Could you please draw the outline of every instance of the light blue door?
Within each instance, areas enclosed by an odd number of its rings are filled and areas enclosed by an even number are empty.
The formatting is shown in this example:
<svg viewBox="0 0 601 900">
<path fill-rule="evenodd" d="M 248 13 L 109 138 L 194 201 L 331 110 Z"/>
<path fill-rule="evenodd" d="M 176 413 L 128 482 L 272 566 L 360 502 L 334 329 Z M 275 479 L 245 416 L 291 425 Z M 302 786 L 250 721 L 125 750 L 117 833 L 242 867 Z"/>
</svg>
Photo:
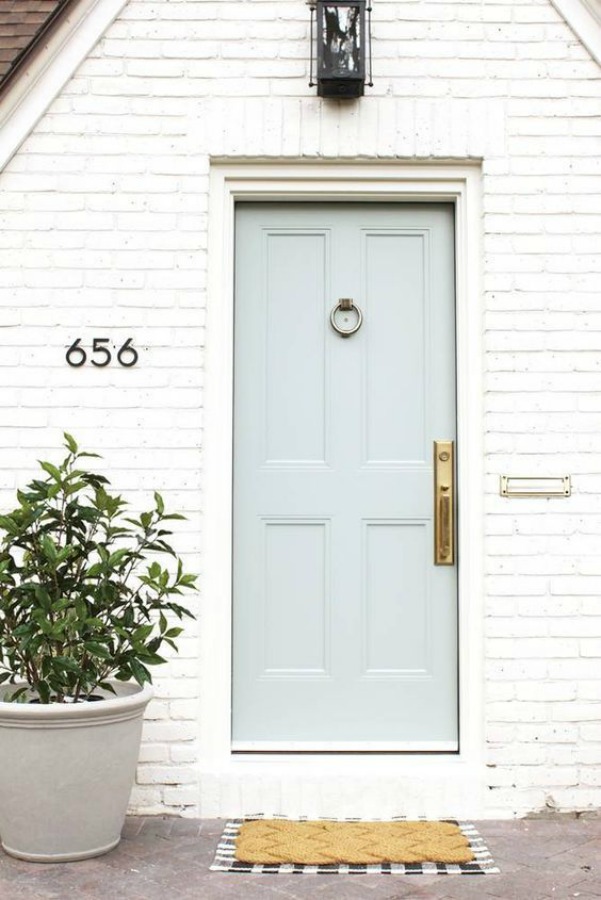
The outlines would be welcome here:
<svg viewBox="0 0 601 900">
<path fill-rule="evenodd" d="M 454 208 L 444 204 L 242 203 L 237 207 L 235 292 L 233 749 L 291 749 L 458 749 L 456 567 L 434 565 L 433 441 L 455 439 Z M 342 329 L 353 329 L 359 318 L 347 299 L 364 315 L 361 327 L 348 337 L 337 333 L 330 321 L 331 310 L 343 299 L 334 321 Z"/>
</svg>

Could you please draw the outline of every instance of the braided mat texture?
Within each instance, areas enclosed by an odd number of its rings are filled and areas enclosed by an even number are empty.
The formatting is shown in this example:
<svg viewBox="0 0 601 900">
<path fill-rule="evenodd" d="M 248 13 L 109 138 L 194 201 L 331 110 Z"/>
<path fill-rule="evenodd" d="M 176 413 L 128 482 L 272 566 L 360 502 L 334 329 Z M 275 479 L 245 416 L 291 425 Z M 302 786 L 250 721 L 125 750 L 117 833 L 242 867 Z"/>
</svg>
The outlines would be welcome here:
<svg viewBox="0 0 601 900">
<path fill-rule="evenodd" d="M 353 822 L 258 820 L 243 823 L 236 841 L 235 859 L 243 862 L 263 864 L 276 863 L 296 863 L 308 865 L 328 865 L 342 863 L 367 865 L 388 862 L 406 863 L 429 862 L 466 863 L 475 859 L 468 842 L 457 825 L 445 822 Z"/>
<path fill-rule="evenodd" d="M 281 816 L 270 818 L 256 816 L 228 822 L 211 870 L 251 873 L 316 874 L 487 874 L 499 872 L 474 826 L 451 821 L 410 821 L 400 818 L 390 821 L 291 820 Z"/>
</svg>

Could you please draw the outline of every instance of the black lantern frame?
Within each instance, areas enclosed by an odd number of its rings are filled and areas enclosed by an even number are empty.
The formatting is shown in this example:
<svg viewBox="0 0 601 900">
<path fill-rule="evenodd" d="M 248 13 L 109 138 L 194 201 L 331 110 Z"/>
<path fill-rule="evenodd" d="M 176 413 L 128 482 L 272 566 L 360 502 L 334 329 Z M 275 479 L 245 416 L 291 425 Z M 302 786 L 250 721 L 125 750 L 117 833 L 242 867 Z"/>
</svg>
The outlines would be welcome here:
<svg viewBox="0 0 601 900">
<path fill-rule="evenodd" d="M 311 53 L 309 86 L 318 86 L 318 95 L 325 98 L 352 99 L 363 96 L 366 81 L 372 87 L 371 18 L 371 6 L 367 6 L 367 0 L 310 0 L 311 16 Z"/>
</svg>

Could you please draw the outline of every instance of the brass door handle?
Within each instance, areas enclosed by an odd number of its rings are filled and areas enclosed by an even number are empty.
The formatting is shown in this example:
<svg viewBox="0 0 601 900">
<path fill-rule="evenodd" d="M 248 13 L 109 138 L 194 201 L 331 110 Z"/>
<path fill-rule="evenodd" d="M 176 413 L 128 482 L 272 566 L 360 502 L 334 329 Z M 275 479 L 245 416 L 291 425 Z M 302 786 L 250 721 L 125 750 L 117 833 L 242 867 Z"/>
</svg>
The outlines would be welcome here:
<svg viewBox="0 0 601 900">
<path fill-rule="evenodd" d="M 435 565 L 453 565 L 455 560 L 455 538 L 454 515 L 455 489 L 454 466 L 454 443 L 450 441 L 434 441 L 434 533 L 435 537 L 434 558 Z"/>
</svg>

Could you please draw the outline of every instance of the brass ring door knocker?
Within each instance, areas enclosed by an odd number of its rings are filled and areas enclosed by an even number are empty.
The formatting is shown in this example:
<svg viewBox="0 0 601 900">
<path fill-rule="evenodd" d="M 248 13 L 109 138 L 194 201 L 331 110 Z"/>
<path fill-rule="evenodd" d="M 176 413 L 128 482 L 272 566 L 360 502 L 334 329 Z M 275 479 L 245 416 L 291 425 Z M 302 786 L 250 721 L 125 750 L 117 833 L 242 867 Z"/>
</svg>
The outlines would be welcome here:
<svg viewBox="0 0 601 900">
<path fill-rule="evenodd" d="M 330 322 L 333 329 L 341 336 L 345 338 L 357 332 L 363 323 L 363 315 L 360 309 L 351 298 L 341 298 L 331 312 L 330 317 Z M 340 313 L 354 313 L 355 321 L 348 329 L 338 322 L 339 317 L 343 319 L 345 323 L 349 321 L 349 315 L 340 315 Z"/>
</svg>

